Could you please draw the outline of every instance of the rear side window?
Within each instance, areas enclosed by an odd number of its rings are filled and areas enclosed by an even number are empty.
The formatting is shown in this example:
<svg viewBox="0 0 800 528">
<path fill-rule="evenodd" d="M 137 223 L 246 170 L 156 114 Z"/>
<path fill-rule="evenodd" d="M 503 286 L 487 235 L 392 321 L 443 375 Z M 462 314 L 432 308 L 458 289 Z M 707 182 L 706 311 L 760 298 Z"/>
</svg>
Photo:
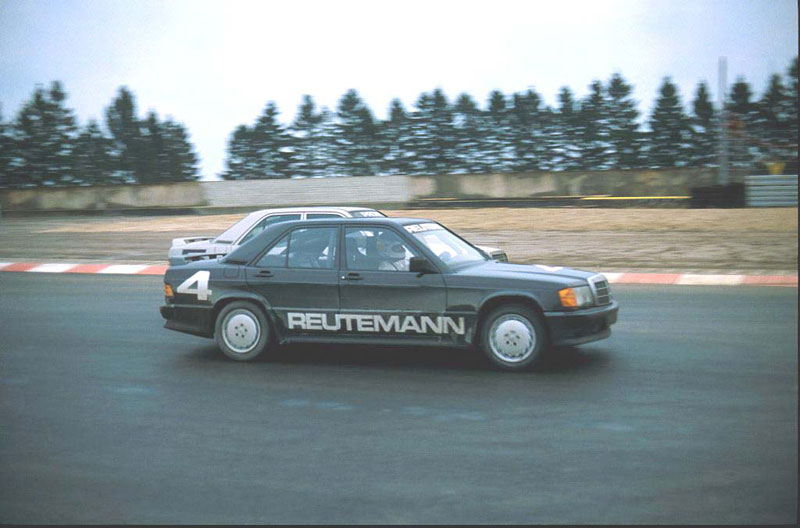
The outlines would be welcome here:
<svg viewBox="0 0 800 528">
<path fill-rule="evenodd" d="M 300 214 L 280 214 L 268 216 L 260 221 L 243 237 L 239 243 L 240 245 L 245 243 L 260 233 L 269 226 L 281 222 L 296 220 L 300 220 Z"/>
<path fill-rule="evenodd" d="M 331 269 L 335 267 L 336 250 L 338 239 L 339 227 L 323 227 L 319 228 L 303 228 L 294 230 L 291 234 L 289 245 L 288 268 Z"/>
<path fill-rule="evenodd" d="M 304 228 L 296 229 L 282 238 L 269 249 L 259 260 L 256 264 L 257 267 L 271 268 L 280 267 L 307 269 L 333 269 L 336 265 L 336 260 L 338 241 L 338 227 L 322 227 L 320 228 Z"/>
<path fill-rule="evenodd" d="M 286 267 L 287 263 L 289 236 L 288 234 L 282 238 L 263 255 L 256 265 L 258 267 Z"/>
</svg>

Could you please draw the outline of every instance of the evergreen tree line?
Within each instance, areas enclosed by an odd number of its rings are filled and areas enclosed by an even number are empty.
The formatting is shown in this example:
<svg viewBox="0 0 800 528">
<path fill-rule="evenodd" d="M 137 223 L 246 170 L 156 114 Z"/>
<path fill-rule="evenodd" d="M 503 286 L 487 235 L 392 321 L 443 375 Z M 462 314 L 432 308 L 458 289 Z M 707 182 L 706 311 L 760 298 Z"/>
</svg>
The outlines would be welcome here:
<svg viewBox="0 0 800 528">
<path fill-rule="evenodd" d="M 162 121 L 151 111 L 142 120 L 137 115 L 134 95 L 126 88 L 122 87 L 105 111 L 105 130 L 93 119 L 83 128 L 78 125 L 73 112 L 65 103 L 67 96 L 60 83 L 55 80 L 48 89 L 37 87 L 30 100 L 23 105 L 15 120 L 6 124 L 0 114 L 0 187 L 22 187 L 137 183 L 143 184 L 195 180 L 199 178 L 197 158 L 184 126 L 168 118 Z"/>
<path fill-rule="evenodd" d="M 372 175 L 631 169 L 716 166 L 720 119 L 704 82 L 698 84 L 687 112 L 677 88 L 668 76 L 663 80 L 651 114 L 642 127 L 630 84 L 616 73 L 606 82 L 592 81 L 588 95 L 578 100 L 567 86 L 559 91 L 555 107 L 548 106 L 534 89 L 507 95 L 494 90 L 483 108 L 466 92 L 450 102 L 440 88 L 420 95 L 410 111 L 397 98 L 391 101 L 387 119 L 377 119 L 355 90 L 348 90 L 333 111 L 317 106 L 310 95 L 305 95 L 291 124 L 282 124 L 277 106 L 270 101 L 252 126 L 239 125 L 229 137 L 223 180 Z M 139 119 L 133 94 L 123 86 L 106 110 L 104 129 L 93 119 L 82 129 L 65 103 L 66 95 L 59 82 L 53 82 L 48 90 L 38 87 L 13 121 L 5 122 L 0 114 L 0 186 L 11 187 L 170 182 L 198 180 L 197 158 L 184 126 L 169 119 L 162 121 L 152 112 Z M 726 104 L 730 162 L 735 170 L 766 171 L 765 163 L 784 162 L 786 172 L 797 172 L 798 58 L 792 60 L 785 78 L 774 73 L 766 90 L 759 98 L 742 77 L 732 85 Z"/>
<path fill-rule="evenodd" d="M 282 125 L 276 105 L 270 102 L 252 126 L 240 125 L 229 138 L 225 172 L 220 176 L 229 180 L 272 178 L 373 175 L 631 169 L 716 166 L 718 158 L 719 116 L 705 83 L 699 82 L 687 113 L 675 84 L 668 77 L 663 80 L 645 131 L 640 125 L 636 101 L 632 97 L 632 86 L 616 73 L 605 83 L 593 81 L 586 97 L 578 101 L 568 87 L 561 88 L 555 108 L 547 106 L 535 90 L 506 95 L 499 91 L 492 92 L 484 110 L 466 92 L 451 102 L 440 89 L 421 94 L 409 112 L 397 98 L 391 102 L 387 120 L 378 120 L 355 90 L 348 90 L 333 112 L 324 107 L 318 109 L 311 96 L 305 95 L 292 124 Z M 797 172 L 798 64 L 796 57 L 788 69 L 788 81 L 774 73 L 764 94 L 758 99 L 742 77 L 732 85 L 726 105 L 730 163 L 734 169 L 766 171 L 768 163 L 783 162 L 787 172 Z"/>
</svg>

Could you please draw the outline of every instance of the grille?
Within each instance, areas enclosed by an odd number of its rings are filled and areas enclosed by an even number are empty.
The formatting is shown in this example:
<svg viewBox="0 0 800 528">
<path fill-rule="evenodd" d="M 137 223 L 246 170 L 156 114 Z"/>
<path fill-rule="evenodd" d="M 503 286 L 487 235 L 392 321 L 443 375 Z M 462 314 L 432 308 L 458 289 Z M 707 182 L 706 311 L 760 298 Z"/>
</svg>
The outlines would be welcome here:
<svg viewBox="0 0 800 528">
<path fill-rule="evenodd" d="M 589 278 L 589 283 L 594 294 L 595 300 L 597 305 L 605 305 L 610 304 L 610 288 L 606 279 L 602 274 Z"/>
</svg>

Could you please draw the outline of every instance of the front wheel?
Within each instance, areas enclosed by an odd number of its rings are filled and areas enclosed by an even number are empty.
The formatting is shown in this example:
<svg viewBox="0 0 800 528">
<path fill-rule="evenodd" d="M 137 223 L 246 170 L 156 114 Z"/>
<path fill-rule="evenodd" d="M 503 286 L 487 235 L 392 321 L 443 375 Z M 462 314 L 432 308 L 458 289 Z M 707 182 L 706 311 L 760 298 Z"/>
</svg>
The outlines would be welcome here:
<svg viewBox="0 0 800 528">
<path fill-rule="evenodd" d="M 484 352 L 495 367 L 505 370 L 523 370 L 534 366 L 540 359 L 547 345 L 547 336 L 546 329 L 540 317 L 531 309 L 523 305 L 510 305 L 496 308 L 484 319 L 481 330 L 481 345 Z"/>
<path fill-rule="evenodd" d="M 245 301 L 235 301 L 225 306 L 218 314 L 215 326 L 215 340 L 219 348 L 228 358 L 238 361 L 249 361 L 258 356 L 264 349 L 269 341 L 269 325 L 263 312 L 252 303 Z"/>
</svg>

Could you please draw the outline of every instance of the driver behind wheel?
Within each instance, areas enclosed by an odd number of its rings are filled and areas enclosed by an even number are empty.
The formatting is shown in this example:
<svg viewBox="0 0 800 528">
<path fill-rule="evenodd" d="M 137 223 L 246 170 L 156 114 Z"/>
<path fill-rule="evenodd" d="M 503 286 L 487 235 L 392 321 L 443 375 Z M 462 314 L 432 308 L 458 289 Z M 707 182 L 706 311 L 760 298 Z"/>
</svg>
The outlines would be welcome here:
<svg viewBox="0 0 800 528">
<path fill-rule="evenodd" d="M 384 271 L 408 271 L 408 261 L 406 258 L 406 251 L 404 246 L 391 233 L 383 232 L 377 238 L 376 250 L 381 259 L 378 269 Z"/>
</svg>

